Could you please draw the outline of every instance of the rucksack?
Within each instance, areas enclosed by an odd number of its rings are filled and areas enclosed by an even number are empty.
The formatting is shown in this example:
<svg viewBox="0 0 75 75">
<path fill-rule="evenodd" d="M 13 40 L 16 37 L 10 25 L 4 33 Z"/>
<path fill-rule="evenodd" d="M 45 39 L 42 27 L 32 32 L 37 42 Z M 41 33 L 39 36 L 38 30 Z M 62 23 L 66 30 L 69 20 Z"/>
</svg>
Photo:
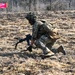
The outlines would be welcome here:
<svg viewBox="0 0 75 75">
<path fill-rule="evenodd" d="M 53 29 L 52 25 L 51 24 L 47 24 L 47 22 L 45 21 L 40 21 L 42 22 L 38 24 L 38 38 L 42 36 L 40 35 L 46 35 L 50 38 L 54 40 L 57 40 L 59 37 L 59 33 L 58 35 L 57 29 Z"/>
</svg>

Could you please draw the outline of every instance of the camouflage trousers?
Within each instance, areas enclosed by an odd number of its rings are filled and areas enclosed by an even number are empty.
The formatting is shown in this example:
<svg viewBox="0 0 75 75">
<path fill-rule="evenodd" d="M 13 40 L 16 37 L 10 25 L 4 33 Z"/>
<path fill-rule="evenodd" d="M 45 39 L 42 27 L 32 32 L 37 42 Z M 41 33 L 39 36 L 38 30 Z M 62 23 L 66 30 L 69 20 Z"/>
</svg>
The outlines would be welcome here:
<svg viewBox="0 0 75 75">
<path fill-rule="evenodd" d="M 44 54 L 46 54 L 50 52 L 54 52 L 51 50 L 53 45 L 55 42 L 56 41 L 51 41 L 53 40 L 44 35 L 42 35 L 38 40 L 37 39 L 35 43 L 37 46 L 38 47 L 42 49 Z"/>
</svg>

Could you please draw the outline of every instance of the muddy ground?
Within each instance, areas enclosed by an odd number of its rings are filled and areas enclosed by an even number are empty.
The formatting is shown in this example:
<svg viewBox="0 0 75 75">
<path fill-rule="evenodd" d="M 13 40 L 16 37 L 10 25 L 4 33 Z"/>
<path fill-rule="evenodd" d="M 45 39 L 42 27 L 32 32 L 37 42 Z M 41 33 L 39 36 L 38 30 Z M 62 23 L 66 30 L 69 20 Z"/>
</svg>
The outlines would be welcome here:
<svg viewBox="0 0 75 75">
<path fill-rule="evenodd" d="M 29 33 L 31 34 L 32 27 L 30 26 L 28 22 L 25 18 L 26 13 L 16 13 L 8 14 L 10 13 L 6 14 L 0 14 L 0 75 L 75 75 L 75 11 L 53 11 L 55 12 L 51 11 L 53 12 L 37 12 L 36 14 L 38 17 L 38 19 L 43 19 L 47 20 L 47 22 L 52 24 L 54 28 L 55 28 L 55 27 L 59 29 L 59 33 L 61 36 L 61 38 L 55 43 L 54 47 L 58 47 L 59 45 L 63 45 L 66 52 L 66 55 L 64 55 L 61 53 L 57 54 L 54 56 L 49 58 L 43 59 L 40 57 L 38 56 L 42 54 L 42 50 L 40 49 L 33 49 L 33 52 L 31 53 L 27 51 L 26 52 L 24 51 L 27 47 L 27 43 L 25 40 L 24 42 L 19 44 L 17 49 L 14 49 L 15 45 L 15 44 L 18 40 L 14 38 L 22 38 L 26 37 L 25 35 Z M 22 51 L 24 52 L 21 52 Z"/>
</svg>

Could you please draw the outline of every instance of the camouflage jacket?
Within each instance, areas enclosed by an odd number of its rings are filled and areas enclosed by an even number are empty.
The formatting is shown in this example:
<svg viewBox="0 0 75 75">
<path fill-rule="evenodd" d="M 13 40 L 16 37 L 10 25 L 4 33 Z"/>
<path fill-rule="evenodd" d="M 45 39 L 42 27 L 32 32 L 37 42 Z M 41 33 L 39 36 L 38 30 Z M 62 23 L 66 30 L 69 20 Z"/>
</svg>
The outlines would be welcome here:
<svg viewBox="0 0 75 75">
<path fill-rule="evenodd" d="M 35 40 L 39 38 L 43 35 L 45 35 L 51 38 L 53 38 L 54 35 L 55 38 L 57 34 L 55 33 L 53 34 L 53 29 L 51 24 L 47 24 L 46 22 L 40 21 L 36 21 L 33 26 L 32 29 L 32 39 L 36 39 Z"/>
</svg>

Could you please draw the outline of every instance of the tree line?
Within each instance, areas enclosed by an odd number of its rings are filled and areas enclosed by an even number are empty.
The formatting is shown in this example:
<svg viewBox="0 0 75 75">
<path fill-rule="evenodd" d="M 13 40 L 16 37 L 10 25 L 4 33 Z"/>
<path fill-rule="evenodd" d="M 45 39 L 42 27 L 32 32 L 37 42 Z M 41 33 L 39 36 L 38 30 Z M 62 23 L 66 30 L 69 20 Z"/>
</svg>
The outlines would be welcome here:
<svg viewBox="0 0 75 75">
<path fill-rule="evenodd" d="M 0 0 L 0 4 L 2 2 L 7 2 L 8 4 L 8 8 L 4 9 L 0 9 L 0 11 L 1 11 L 4 12 L 2 11 L 9 12 L 19 12 L 32 11 L 45 11 L 58 10 L 74 10 L 75 8 L 75 0 Z"/>
</svg>

